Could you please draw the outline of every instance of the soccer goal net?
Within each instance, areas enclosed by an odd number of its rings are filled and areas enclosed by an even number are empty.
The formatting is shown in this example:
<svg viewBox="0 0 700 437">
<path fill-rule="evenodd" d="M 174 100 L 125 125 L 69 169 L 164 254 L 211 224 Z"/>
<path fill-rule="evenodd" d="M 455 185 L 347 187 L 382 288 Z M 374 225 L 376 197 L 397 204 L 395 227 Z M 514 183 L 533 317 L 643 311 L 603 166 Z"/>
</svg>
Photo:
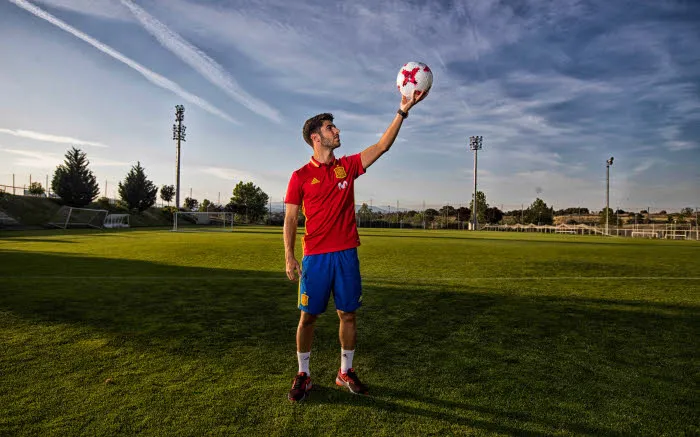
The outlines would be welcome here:
<svg viewBox="0 0 700 437">
<path fill-rule="evenodd" d="M 104 228 L 130 228 L 130 214 L 110 214 L 105 217 L 104 223 Z"/>
<path fill-rule="evenodd" d="M 173 231 L 194 230 L 194 231 L 203 230 L 209 230 L 232 231 L 233 227 L 234 216 L 232 212 L 175 212 L 173 219 Z"/>
<path fill-rule="evenodd" d="M 68 207 L 70 206 L 62 206 L 47 225 L 64 229 L 72 227 L 82 228 L 89 227 L 98 229 L 103 227 L 105 219 L 108 214 L 108 210 Z"/>
</svg>

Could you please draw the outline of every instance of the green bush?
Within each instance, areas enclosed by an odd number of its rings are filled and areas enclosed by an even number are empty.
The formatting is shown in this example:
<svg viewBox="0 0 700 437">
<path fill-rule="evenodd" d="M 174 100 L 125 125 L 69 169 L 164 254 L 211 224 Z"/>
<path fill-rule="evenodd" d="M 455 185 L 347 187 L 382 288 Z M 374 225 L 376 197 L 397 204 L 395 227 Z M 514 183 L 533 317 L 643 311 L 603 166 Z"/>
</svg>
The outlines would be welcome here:
<svg viewBox="0 0 700 437">
<path fill-rule="evenodd" d="M 178 208 L 174 206 L 165 206 L 167 207 L 162 207 L 161 210 L 160 210 L 164 218 L 165 218 L 169 221 L 168 222 L 172 223 L 173 219 L 173 214 L 178 211 Z"/>
</svg>

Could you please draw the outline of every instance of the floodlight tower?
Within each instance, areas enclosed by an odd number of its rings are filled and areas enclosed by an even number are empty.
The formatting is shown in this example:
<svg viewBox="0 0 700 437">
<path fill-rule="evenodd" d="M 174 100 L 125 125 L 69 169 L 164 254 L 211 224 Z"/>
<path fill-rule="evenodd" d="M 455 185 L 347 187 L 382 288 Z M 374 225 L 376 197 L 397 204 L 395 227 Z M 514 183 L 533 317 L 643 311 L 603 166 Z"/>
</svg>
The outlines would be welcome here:
<svg viewBox="0 0 700 437">
<path fill-rule="evenodd" d="M 472 230 L 476 230 L 478 222 L 477 215 L 477 152 L 482 149 L 483 136 L 469 136 L 469 144 L 470 150 L 474 150 L 474 183 L 473 206 L 473 225 Z"/>
<path fill-rule="evenodd" d="M 176 119 L 175 117 L 176 124 L 173 125 L 173 140 L 177 141 L 176 154 L 176 206 L 179 210 L 180 204 L 180 159 L 181 141 L 185 142 L 185 136 L 186 126 L 181 123 L 184 121 L 184 105 L 176 105 Z"/>
<path fill-rule="evenodd" d="M 606 235 L 609 235 L 608 225 L 609 219 L 609 187 L 610 183 L 609 172 L 609 168 L 613 165 L 613 161 L 614 157 L 610 157 L 606 162 L 606 229 L 605 231 Z"/>
</svg>

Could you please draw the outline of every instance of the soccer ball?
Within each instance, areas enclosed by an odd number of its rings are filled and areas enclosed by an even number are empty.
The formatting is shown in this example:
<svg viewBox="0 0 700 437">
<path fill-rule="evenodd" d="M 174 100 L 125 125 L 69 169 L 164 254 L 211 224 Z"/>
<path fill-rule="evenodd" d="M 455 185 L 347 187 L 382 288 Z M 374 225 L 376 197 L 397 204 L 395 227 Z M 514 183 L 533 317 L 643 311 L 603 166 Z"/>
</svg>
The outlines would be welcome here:
<svg viewBox="0 0 700 437">
<path fill-rule="evenodd" d="M 433 80 L 432 72 L 428 66 L 421 62 L 407 62 L 400 70 L 397 76 L 397 86 L 400 93 L 407 98 L 411 98 L 414 90 L 418 90 L 421 94 L 430 90 Z"/>
</svg>

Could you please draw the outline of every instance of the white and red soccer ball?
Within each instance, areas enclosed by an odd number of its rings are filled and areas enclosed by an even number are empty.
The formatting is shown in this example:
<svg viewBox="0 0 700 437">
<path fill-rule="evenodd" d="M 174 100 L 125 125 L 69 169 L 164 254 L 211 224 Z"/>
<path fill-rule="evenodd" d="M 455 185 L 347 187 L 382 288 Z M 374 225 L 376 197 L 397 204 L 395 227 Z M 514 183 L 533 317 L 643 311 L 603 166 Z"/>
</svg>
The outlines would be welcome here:
<svg viewBox="0 0 700 437">
<path fill-rule="evenodd" d="M 420 95 L 430 90 L 433 80 L 432 72 L 428 66 L 421 62 L 407 62 L 400 70 L 397 76 L 397 86 L 400 93 L 407 98 L 411 98 L 414 90 L 418 90 Z"/>
</svg>

